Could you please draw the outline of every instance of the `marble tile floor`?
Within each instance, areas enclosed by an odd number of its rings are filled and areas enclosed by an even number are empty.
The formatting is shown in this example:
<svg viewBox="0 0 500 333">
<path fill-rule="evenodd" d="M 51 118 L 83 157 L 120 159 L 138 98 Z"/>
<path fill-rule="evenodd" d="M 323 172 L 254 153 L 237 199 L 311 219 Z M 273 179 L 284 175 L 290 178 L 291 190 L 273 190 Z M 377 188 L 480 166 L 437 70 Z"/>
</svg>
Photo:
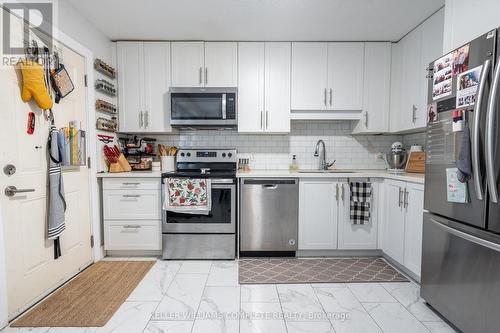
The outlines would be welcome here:
<svg viewBox="0 0 500 333">
<path fill-rule="evenodd" d="M 5 328 L 1 333 L 21 332 L 46 333 L 100 333 L 105 332 L 128 333 L 263 333 L 342 333 L 410 332 L 443 333 L 455 332 L 419 298 L 419 286 L 412 282 L 385 283 L 262 285 L 239 285 L 237 261 L 158 261 L 104 328 Z"/>
</svg>

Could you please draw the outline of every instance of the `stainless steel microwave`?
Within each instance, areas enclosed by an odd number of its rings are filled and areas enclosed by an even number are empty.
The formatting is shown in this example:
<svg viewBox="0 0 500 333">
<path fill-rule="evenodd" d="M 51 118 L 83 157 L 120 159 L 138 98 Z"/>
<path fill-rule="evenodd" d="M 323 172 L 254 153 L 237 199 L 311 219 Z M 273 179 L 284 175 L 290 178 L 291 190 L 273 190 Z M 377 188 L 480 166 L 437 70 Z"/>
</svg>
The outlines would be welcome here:
<svg viewBox="0 0 500 333">
<path fill-rule="evenodd" d="M 170 88 L 170 125 L 180 127 L 197 127 L 228 128 L 237 126 L 237 88 L 174 88 Z"/>
</svg>

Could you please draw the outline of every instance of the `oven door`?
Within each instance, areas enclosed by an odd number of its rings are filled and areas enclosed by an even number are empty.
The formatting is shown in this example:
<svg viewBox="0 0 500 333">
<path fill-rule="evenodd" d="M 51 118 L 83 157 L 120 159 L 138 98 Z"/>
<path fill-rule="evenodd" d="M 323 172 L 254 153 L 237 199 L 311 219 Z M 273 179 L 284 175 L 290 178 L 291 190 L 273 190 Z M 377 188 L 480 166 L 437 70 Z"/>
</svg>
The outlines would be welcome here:
<svg viewBox="0 0 500 333">
<path fill-rule="evenodd" d="M 212 200 L 212 209 L 208 215 L 188 214 L 174 212 L 168 211 L 164 211 L 162 227 L 163 233 L 235 233 L 236 217 L 236 186 L 233 179 L 213 179 L 211 188 Z"/>
<path fill-rule="evenodd" d="M 196 89 L 190 88 L 172 88 L 170 92 L 171 117 L 170 124 L 174 126 L 211 126 L 215 125 L 234 126 L 237 124 L 235 107 L 236 107 L 236 93 L 218 88 L 200 88 Z"/>
</svg>

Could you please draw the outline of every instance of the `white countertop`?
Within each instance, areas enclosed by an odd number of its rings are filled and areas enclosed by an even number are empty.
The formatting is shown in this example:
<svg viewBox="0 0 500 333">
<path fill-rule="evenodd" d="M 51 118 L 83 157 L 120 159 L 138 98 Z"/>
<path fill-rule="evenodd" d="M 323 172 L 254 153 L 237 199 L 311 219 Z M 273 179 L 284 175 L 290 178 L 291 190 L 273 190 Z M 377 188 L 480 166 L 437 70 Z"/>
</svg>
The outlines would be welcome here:
<svg viewBox="0 0 500 333">
<path fill-rule="evenodd" d="M 378 178 L 391 179 L 411 182 L 416 183 L 424 184 L 424 174 L 407 173 L 403 174 L 393 174 L 389 173 L 385 170 L 351 170 L 354 172 L 333 172 L 325 173 L 293 172 L 286 170 L 254 170 L 247 172 L 237 172 L 237 178 L 261 178 L 265 177 L 274 178 L 284 178 L 288 177 L 293 178 Z"/>
<path fill-rule="evenodd" d="M 391 174 L 384 170 L 352 170 L 355 172 L 311 173 L 291 172 L 287 170 L 253 170 L 249 172 L 237 172 L 237 178 L 262 178 L 266 177 L 271 178 L 351 178 L 378 178 L 391 179 L 416 183 L 424 184 L 424 174 L 407 173 L 403 174 Z M 162 173 L 161 171 L 146 171 L 142 172 L 138 171 L 131 171 L 133 172 L 111 173 L 98 173 L 97 178 L 160 178 Z"/>
<path fill-rule="evenodd" d="M 132 171 L 130 172 L 108 173 L 97 173 L 97 177 L 100 178 L 161 178 L 162 171 Z"/>
</svg>

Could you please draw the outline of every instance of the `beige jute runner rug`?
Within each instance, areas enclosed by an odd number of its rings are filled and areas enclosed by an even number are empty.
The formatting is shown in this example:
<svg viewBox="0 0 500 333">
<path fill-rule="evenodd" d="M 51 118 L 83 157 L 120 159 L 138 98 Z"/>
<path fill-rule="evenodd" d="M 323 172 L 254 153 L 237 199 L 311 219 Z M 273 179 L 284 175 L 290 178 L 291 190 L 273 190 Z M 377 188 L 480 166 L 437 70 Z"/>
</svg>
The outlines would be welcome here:
<svg viewBox="0 0 500 333">
<path fill-rule="evenodd" d="M 14 327 L 100 327 L 104 326 L 136 287 L 156 261 L 101 261 L 92 265 L 17 320 L 10 325 Z"/>
</svg>

